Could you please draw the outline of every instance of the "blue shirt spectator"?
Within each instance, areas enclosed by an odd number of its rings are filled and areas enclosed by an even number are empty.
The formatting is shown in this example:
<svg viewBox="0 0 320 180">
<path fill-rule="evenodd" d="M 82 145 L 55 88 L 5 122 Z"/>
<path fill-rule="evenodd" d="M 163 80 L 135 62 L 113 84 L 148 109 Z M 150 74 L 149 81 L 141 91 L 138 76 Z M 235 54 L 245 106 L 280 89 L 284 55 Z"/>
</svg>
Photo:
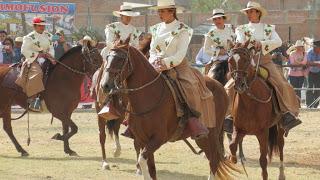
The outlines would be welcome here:
<svg viewBox="0 0 320 180">
<path fill-rule="evenodd" d="M 196 61 L 195 61 L 197 65 L 206 65 L 209 61 L 210 63 L 211 57 L 212 56 L 210 56 L 206 53 L 204 52 L 204 48 L 202 47 L 199 51 L 196 57 Z"/>
<path fill-rule="evenodd" d="M 310 62 L 316 62 L 320 63 L 320 53 L 316 53 L 314 49 L 316 47 L 312 48 L 308 51 L 307 56 L 307 61 Z M 311 66 L 313 67 L 310 67 L 310 72 L 315 73 L 316 73 L 320 72 L 320 68 L 315 66 Z"/>
<path fill-rule="evenodd" d="M 22 56 L 21 52 L 21 48 L 23 40 L 23 38 L 21 37 L 17 37 L 16 36 L 13 50 L 14 52 L 14 56 L 13 63 L 19 63 L 21 60 Z"/>
</svg>

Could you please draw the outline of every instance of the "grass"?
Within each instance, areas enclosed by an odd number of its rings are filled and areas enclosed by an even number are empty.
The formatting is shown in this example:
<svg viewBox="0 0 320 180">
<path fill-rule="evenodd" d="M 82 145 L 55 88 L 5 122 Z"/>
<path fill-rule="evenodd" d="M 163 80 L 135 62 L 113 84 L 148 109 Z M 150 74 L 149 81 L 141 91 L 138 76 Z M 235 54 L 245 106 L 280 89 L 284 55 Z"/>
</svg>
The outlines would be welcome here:
<svg viewBox="0 0 320 180">
<path fill-rule="evenodd" d="M 63 153 L 63 142 L 50 139 L 55 134 L 62 131 L 60 120 L 55 119 L 53 125 L 50 125 L 50 114 L 31 114 L 30 118 L 31 144 L 27 147 L 27 122 L 25 117 L 20 120 L 12 122 L 13 129 L 18 140 L 25 149 L 29 152 L 30 156 L 25 158 L 20 156 L 15 149 L 8 136 L 4 131 L 0 131 L 0 180 L 5 179 L 31 179 L 96 179 L 119 180 L 135 179 L 139 180 L 144 178 L 135 175 L 135 152 L 133 146 L 132 140 L 121 137 L 122 151 L 120 158 L 113 158 L 112 155 L 114 143 L 112 139 L 107 138 L 106 148 L 107 150 L 107 160 L 111 166 L 111 170 L 101 170 L 101 156 L 96 115 L 93 113 L 74 113 L 72 118 L 79 127 L 78 134 L 71 138 L 70 143 L 70 147 L 80 155 L 80 157 L 69 157 Z M 285 171 L 287 179 L 298 179 L 315 180 L 320 179 L 320 133 L 319 128 L 320 112 L 302 112 L 301 117 L 303 124 L 293 130 L 286 139 L 285 152 Z M 158 179 L 171 180 L 205 180 L 209 174 L 208 162 L 202 155 L 198 156 L 193 154 L 187 146 L 182 142 L 168 143 L 160 148 L 155 154 Z M 246 167 L 249 174 L 249 179 L 261 179 L 260 175 L 261 171 L 258 160 L 259 156 L 259 150 L 258 143 L 255 137 L 247 136 L 244 140 L 244 152 L 247 158 Z M 269 179 L 277 179 L 279 172 L 278 168 L 279 164 L 279 158 L 275 156 L 272 163 L 268 166 Z M 239 175 L 238 179 L 248 179 L 243 175 Z"/>
</svg>

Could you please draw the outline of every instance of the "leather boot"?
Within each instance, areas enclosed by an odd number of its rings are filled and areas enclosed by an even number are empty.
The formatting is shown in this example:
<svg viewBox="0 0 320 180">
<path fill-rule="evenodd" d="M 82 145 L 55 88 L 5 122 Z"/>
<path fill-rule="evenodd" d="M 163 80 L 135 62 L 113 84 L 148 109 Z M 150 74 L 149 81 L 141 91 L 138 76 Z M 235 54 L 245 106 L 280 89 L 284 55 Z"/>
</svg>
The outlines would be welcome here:
<svg viewBox="0 0 320 180">
<path fill-rule="evenodd" d="M 229 116 L 225 118 L 224 122 L 224 126 L 223 127 L 225 132 L 231 134 L 233 133 L 233 118 L 230 116 Z"/>
<path fill-rule="evenodd" d="M 127 127 L 125 131 L 122 133 L 120 134 L 123 135 L 125 137 L 129 138 L 134 139 L 134 137 L 129 127 Z"/>
<path fill-rule="evenodd" d="M 194 117 L 190 117 L 187 122 L 185 131 L 191 133 L 191 138 L 195 140 L 196 140 L 207 137 L 209 133 L 209 131 L 198 119 Z"/>
<path fill-rule="evenodd" d="M 32 98 L 28 99 L 29 107 L 30 110 L 34 112 L 41 112 L 41 101 L 39 97 L 35 97 L 37 98 Z"/>
<path fill-rule="evenodd" d="M 112 120 L 117 119 L 121 116 L 120 115 L 117 111 L 113 106 L 113 105 L 109 103 L 105 105 L 104 106 L 100 111 L 100 112 L 97 114 L 101 117 L 108 121 L 108 120 Z"/>
<path fill-rule="evenodd" d="M 290 113 L 287 113 L 283 115 L 281 123 L 282 128 L 285 130 L 285 136 L 287 136 L 289 132 L 289 130 L 297 126 L 302 123 L 300 119 L 297 118 Z"/>
</svg>

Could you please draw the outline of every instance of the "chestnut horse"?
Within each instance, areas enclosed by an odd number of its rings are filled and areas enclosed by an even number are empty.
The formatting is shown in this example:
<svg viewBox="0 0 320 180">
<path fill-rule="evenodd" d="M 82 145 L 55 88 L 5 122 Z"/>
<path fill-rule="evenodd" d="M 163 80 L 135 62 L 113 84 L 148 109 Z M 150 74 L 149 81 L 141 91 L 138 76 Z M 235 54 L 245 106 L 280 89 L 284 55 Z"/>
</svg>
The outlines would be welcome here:
<svg viewBox="0 0 320 180">
<path fill-rule="evenodd" d="M 63 135 L 58 133 L 52 138 L 64 141 L 64 152 L 70 156 L 78 154 L 70 149 L 68 140 L 75 134 L 77 133 L 78 129 L 77 125 L 71 120 L 71 115 L 77 106 L 80 100 L 80 87 L 85 75 L 91 76 L 101 65 L 102 59 L 97 49 L 90 46 L 82 46 L 73 47 L 57 61 L 57 65 L 51 70 L 45 86 L 45 91 L 41 92 L 41 96 L 44 100 L 50 113 L 62 122 Z M 28 156 L 28 154 L 21 146 L 16 139 L 13 133 L 11 123 L 11 106 L 15 104 L 19 105 L 23 108 L 27 109 L 28 105 L 27 102 L 27 98 L 25 94 L 21 92 L 1 85 L 4 78 L 7 73 L 12 67 L 0 67 L 0 115 L 3 119 L 3 127 L 14 144 L 18 152 L 20 152 L 22 156 Z"/>
<path fill-rule="evenodd" d="M 119 95 L 123 99 L 128 98 L 130 103 L 129 114 L 129 127 L 135 137 L 135 146 L 141 148 L 140 154 L 138 160 L 142 173 L 145 179 L 156 179 L 156 171 L 154 159 L 154 152 L 169 140 L 175 132 L 178 125 L 178 120 L 176 115 L 175 102 L 170 90 L 161 74 L 157 73 L 147 60 L 143 54 L 135 48 L 128 45 L 123 45 L 113 48 L 108 57 L 106 74 L 107 78 L 102 82 L 105 90 L 111 92 L 109 96 L 113 94 Z M 209 128 L 209 134 L 207 138 L 196 140 L 197 145 L 203 150 L 209 162 L 210 168 L 210 177 L 213 179 L 216 174 L 219 177 L 229 177 L 229 170 L 237 170 L 224 157 L 222 151 L 223 145 L 220 139 L 224 117 L 228 106 L 228 99 L 224 88 L 216 81 L 206 77 L 207 87 L 215 94 L 214 99 L 216 104 L 220 104 L 215 108 L 217 124 L 215 128 Z"/>
<path fill-rule="evenodd" d="M 273 91 L 264 79 L 259 76 L 257 69 L 262 66 L 258 63 L 253 63 L 252 60 L 253 55 L 250 50 L 247 49 L 248 44 L 247 42 L 244 46 L 238 45 L 232 50 L 232 54 L 228 61 L 231 74 L 235 83 L 234 87 L 236 92 L 233 104 L 232 114 L 234 119 L 233 139 L 229 147 L 231 152 L 231 159 L 235 164 L 237 160 L 236 155 L 238 143 L 242 140 L 245 135 L 255 135 L 259 141 L 260 149 L 260 157 L 259 159 L 262 170 L 262 176 L 264 180 L 268 180 L 267 165 L 267 154 L 271 162 L 272 154 L 278 152 L 280 153 L 280 169 L 279 179 L 285 179 L 284 170 L 283 158 L 284 136 L 284 130 L 279 126 L 278 122 L 279 118 L 276 107 L 274 105 L 276 101 L 273 95 Z M 260 53 L 257 62 L 260 62 L 261 55 Z"/>
</svg>

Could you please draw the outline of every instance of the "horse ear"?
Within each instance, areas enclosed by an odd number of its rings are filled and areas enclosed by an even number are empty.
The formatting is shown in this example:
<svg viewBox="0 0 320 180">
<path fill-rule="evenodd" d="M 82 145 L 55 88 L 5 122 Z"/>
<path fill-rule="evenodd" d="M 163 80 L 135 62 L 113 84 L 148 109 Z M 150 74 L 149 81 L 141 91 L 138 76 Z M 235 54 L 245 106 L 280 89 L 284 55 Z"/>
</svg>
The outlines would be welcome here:
<svg viewBox="0 0 320 180">
<path fill-rule="evenodd" d="M 249 38 L 243 45 L 244 48 L 247 48 L 249 46 L 250 40 Z"/>
<path fill-rule="evenodd" d="M 124 42 L 125 45 L 129 45 L 129 43 L 131 39 L 131 32 Z"/>
<path fill-rule="evenodd" d="M 227 47 L 228 45 L 229 49 L 233 49 L 234 48 L 236 44 L 235 45 L 232 41 L 228 40 L 227 41 Z"/>
</svg>

